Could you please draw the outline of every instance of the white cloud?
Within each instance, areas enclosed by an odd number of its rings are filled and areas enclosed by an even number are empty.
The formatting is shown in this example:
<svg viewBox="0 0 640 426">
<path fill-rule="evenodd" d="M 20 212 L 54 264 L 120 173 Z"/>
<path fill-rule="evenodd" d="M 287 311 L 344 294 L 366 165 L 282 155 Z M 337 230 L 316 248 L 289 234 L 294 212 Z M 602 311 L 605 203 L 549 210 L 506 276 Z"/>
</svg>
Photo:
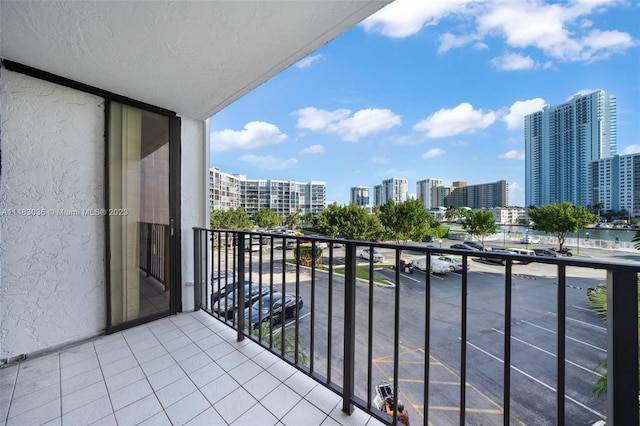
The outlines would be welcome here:
<svg viewBox="0 0 640 426">
<path fill-rule="evenodd" d="M 470 43 L 478 40 L 478 36 L 474 34 L 462 35 L 456 35 L 448 32 L 440 36 L 440 45 L 438 49 L 438 53 L 442 54 L 454 48 L 459 48 L 464 46 Z M 486 44 L 480 43 L 476 43 L 477 47 L 481 49 L 483 48 L 487 48 Z"/>
<path fill-rule="evenodd" d="M 489 112 L 485 114 L 482 110 L 474 110 L 472 105 L 468 103 L 462 103 L 452 109 L 442 109 L 414 125 L 413 130 L 426 132 L 426 136 L 430 138 L 439 138 L 457 135 L 463 133 L 473 133 L 478 129 L 484 129 L 494 123 L 497 118 L 497 113 L 493 112 Z"/>
<path fill-rule="evenodd" d="M 623 155 L 631 154 L 640 153 L 640 145 L 636 144 L 634 144 L 624 148 L 621 153 Z"/>
<path fill-rule="evenodd" d="M 509 130 L 514 130 L 523 128 L 524 122 L 524 116 L 540 110 L 547 104 L 542 98 L 536 98 L 534 99 L 514 102 L 509 108 L 509 112 L 502 117 L 501 120 L 506 123 Z"/>
<path fill-rule="evenodd" d="M 521 193 L 524 192 L 524 188 L 519 184 L 516 182 L 511 182 L 513 183 L 509 183 L 509 191 L 510 193 L 517 192 Z"/>
<path fill-rule="evenodd" d="M 439 148 L 433 148 L 422 154 L 421 158 L 425 160 L 433 159 L 433 158 L 444 155 L 447 152 Z"/>
<path fill-rule="evenodd" d="M 493 58 L 491 62 L 497 70 L 504 71 L 529 70 L 537 68 L 538 64 L 529 56 L 525 56 L 515 53 L 508 53 L 499 57 Z"/>
<path fill-rule="evenodd" d="M 292 158 L 290 159 L 282 159 L 271 156 L 260 156 L 252 154 L 247 154 L 249 155 L 244 155 L 239 158 L 241 160 L 249 163 L 255 166 L 265 169 L 275 170 L 286 169 L 293 167 L 297 164 L 297 160 Z"/>
<path fill-rule="evenodd" d="M 371 160 L 371 162 L 378 164 L 385 164 L 389 163 L 389 159 L 385 157 L 372 157 Z"/>
<path fill-rule="evenodd" d="M 351 111 L 347 109 L 340 109 L 332 111 L 323 110 L 312 107 L 307 107 L 294 112 L 292 115 L 298 115 L 297 128 L 306 129 L 314 131 L 339 135 L 343 141 L 357 142 L 360 138 L 393 128 L 393 127 L 401 125 L 401 117 L 388 109 L 366 109 L 358 111 L 351 115 Z"/>
<path fill-rule="evenodd" d="M 278 127 L 270 123 L 264 122 L 254 121 L 246 124 L 243 130 L 238 131 L 229 129 L 211 133 L 211 150 L 215 152 L 225 151 L 235 149 L 254 149 L 262 146 L 280 143 L 286 139 L 287 135 L 281 132 Z"/>
<path fill-rule="evenodd" d="M 296 126 L 298 128 L 311 130 L 317 132 L 324 131 L 332 123 L 347 118 L 351 111 L 347 109 L 340 109 L 332 111 L 323 110 L 312 107 L 307 107 L 294 112 L 292 115 L 298 115 L 299 117 Z"/>
<path fill-rule="evenodd" d="M 362 22 L 365 31 L 384 35 L 388 37 L 397 38 L 404 38 L 415 34 L 420 31 L 422 27 L 430 25 L 436 25 L 440 19 L 462 10 L 465 4 L 474 0 L 458 0 L 436 1 L 412 0 L 396 0 Z"/>
<path fill-rule="evenodd" d="M 299 151 L 300 154 L 319 154 L 325 152 L 325 150 L 324 146 L 320 145 L 312 145 Z"/>
<path fill-rule="evenodd" d="M 524 160 L 525 156 L 524 152 L 519 151 L 515 150 L 511 150 L 503 154 L 500 154 L 498 157 L 502 159 L 509 159 Z"/>
<path fill-rule="evenodd" d="M 294 64 L 295 67 L 300 68 L 306 68 L 310 66 L 315 62 L 320 59 L 324 55 L 319 54 L 308 56 Z"/>
<path fill-rule="evenodd" d="M 486 12 L 479 15 L 477 19 L 477 29 L 480 34 L 487 35 L 497 34 L 503 36 L 508 46 L 522 49 L 533 47 L 539 49 L 549 57 L 566 62 L 604 59 L 614 53 L 625 51 L 637 44 L 628 33 L 617 31 L 601 31 L 584 25 L 584 18 L 594 12 L 613 3 L 613 2 L 599 4 L 595 1 L 543 4 L 538 1 L 532 0 L 519 2 L 509 1 L 488 2 Z"/>
<path fill-rule="evenodd" d="M 601 60 L 639 45 L 629 33 L 613 29 L 605 30 L 594 28 L 594 21 L 589 17 L 610 7 L 614 7 L 620 2 L 605 0 L 568 1 L 547 3 L 539 0 L 490 0 L 452 0 L 442 1 L 396 0 L 361 23 L 366 32 L 376 33 L 393 38 L 409 37 L 419 32 L 424 26 L 437 25 L 442 18 L 454 18 L 459 22 L 460 34 L 446 33 L 440 37 L 439 54 L 470 44 L 482 42 L 486 38 L 498 36 L 503 39 L 507 46 L 517 49 L 535 48 L 551 59 L 564 62 Z M 549 61 L 541 61 L 539 66 L 550 67 Z M 509 70 L 524 68 L 503 68 Z"/>
</svg>

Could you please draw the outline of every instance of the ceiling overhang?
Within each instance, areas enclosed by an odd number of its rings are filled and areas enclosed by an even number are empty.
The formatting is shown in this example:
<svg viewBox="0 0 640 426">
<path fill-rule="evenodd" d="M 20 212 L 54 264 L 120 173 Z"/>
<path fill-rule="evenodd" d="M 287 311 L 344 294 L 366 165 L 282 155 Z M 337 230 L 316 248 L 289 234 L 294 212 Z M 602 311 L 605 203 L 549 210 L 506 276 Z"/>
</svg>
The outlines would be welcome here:
<svg viewBox="0 0 640 426">
<path fill-rule="evenodd" d="M 176 112 L 187 117 L 204 120 L 383 7 L 393 0 L 217 1 L 23 1 L 0 1 L 0 57 L 111 92 Z"/>
</svg>

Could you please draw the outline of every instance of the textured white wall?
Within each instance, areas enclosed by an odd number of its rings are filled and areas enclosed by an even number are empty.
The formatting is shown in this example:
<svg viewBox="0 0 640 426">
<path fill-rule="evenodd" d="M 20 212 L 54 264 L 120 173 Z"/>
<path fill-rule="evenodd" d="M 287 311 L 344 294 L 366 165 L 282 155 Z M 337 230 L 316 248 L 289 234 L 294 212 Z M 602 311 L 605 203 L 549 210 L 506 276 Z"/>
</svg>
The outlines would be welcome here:
<svg viewBox="0 0 640 426">
<path fill-rule="evenodd" d="M 208 146 L 206 136 L 207 128 L 204 122 L 192 120 L 182 117 L 182 140 L 181 151 L 182 159 L 181 178 L 182 182 L 181 201 L 181 236 L 182 258 L 181 266 L 182 270 L 182 303 L 183 311 L 193 310 L 194 306 L 194 271 L 193 258 L 194 254 L 193 243 L 193 227 L 208 227 L 206 213 L 208 209 L 207 202 L 207 188 L 209 164 Z"/>
<path fill-rule="evenodd" d="M 0 78 L 1 149 L 0 204 L 0 358 L 26 354 L 86 338 L 103 332 L 105 325 L 104 219 L 100 216 L 64 216 L 61 211 L 74 214 L 85 209 L 98 209 L 104 206 L 104 100 L 95 96 L 1 69 Z M 34 209 L 17 211 L 11 209 Z"/>
</svg>

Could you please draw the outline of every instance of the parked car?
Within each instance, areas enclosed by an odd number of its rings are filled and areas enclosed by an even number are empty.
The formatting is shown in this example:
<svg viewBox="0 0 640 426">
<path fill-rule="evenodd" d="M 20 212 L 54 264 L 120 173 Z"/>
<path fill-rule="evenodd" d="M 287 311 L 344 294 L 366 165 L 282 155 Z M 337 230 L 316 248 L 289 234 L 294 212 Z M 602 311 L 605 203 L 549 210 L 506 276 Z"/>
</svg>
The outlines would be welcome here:
<svg viewBox="0 0 640 426">
<path fill-rule="evenodd" d="M 422 242 L 432 242 L 434 241 L 434 237 L 431 235 L 425 235 L 422 240 Z"/>
<path fill-rule="evenodd" d="M 328 247 L 328 244 L 326 242 L 322 241 L 315 241 L 315 246 L 320 249 L 323 250 Z M 313 234 L 315 235 L 311 235 L 311 237 L 318 238 L 322 237 L 321 236 L 317 234 Z M 309 244 L 311 243 L 310 241 Z"/>
<path fill-rule="evenodd" d="M 476 241 L 464 241 L 463 244 L 465 244 L 474 248 L 480 251 L 484 251 L 485 250 L 484 246 L 480 243 Z"/>
<path fill-rule="evenodd" d="M 506 251 L 505 252 L 512 254 L 522 255 L 529 256 L 534 256 L 536 255 L 533 249 L 528 249 L 508 248 L 504 250 Z M 527 264 L 531 262 L 525 261 L 520 261 L 519 263 L 523 264 Z"/>
<path fill-rule="evenodd" d="M 232 318 L 233 315 L 238 304 L 239 292 L 237 288 L 221 297 L 212 305 L 212 310 L 217 313 L 226 318 Z M 270 288 L 267 286 L 261 286 L 253 283 L 244 285 L 244 304 L 243 309 L 249 306 L 260 298 L 270 293 Z"/>
<path fill-rule="evenodd" d="M 538 236 L 534 235 L 529 235 L 524 237 L 520 240 L 521 245 L 522 244 L 538 244 L 540 243 L 540 239 Z"/>
<path fill-rule="evenodd" d="M 451 272 L 462 272 L 463 268 L 463 263 L 462 259 L 456 256 L 447 255 L 443 255 L 438 257 L 438 259 L 448 264 L 449 268 Z M 467 264 L 467 270 L 471 267 Z"/>
<path fill-rule="evenodd" d="M 465 243 L 458 243 L 450 246 L 450 248 L 463 250 L 474 251 L 480 251 L 480 250 L 472 246 L 468 245 Z"/>
<path fill-rule="evenodd" d="M 226 283 L 222 280 L 219 285 L 215 284 L 212 289 L 211 297 L 211 301 L 212 307 L 221 297 L 225 297 L 225 295 L 232 292 L 238 288 L 240 284 L 237 282 L 230 282 Z M 244 285 L 252 284 L 252 282 L 248 280 L 244 280 Z"/>
<path fill-rule="evenodd" d="M 273 317 L 273 324 L 278 323 L 283 321 L 287 318 L 296 316 L 303 307 L 303 298 L 299 297 L 297 304 L 295 294 L 285 294 L 279 293 L 268 294 L 260 298 L 244 311 L 245 322 L 248 324 L 250 320 L 253 328 L 258 328 L 260 321 L 265 322 L 269 322 Z"/>
<path fill-rule="evenodd" d="M 375 263 L 380 263 L 385 261 L 385 259 L 383 255 L 379 252 L 377 250 L 373 249 L 372 254 L 374 264 Z M 362 259 L 369 260 L 371 259 L 371 253 L 370 249 L 366 248 L 368 249 L 364 249 L 360 252 L 360 256 Z"/>
<path fill-rule="evenodd" d="M 558 254 L 552 251 L 547 249 L 546 249 L 537 248 L 533 249 L 536 256 L 553 257 L 558 257 Z"/>
<path fill-rule="evenodd" d="M 443 261 L 434 256 L 431 256 L 430 272 L 436 274 L 447 274 L 450 270 L 449 265 Z M 422 256 L 413 260 L 414 269 L 416 268 L 426 272 L 427 266 L 426 256 Z"/>
</svg>

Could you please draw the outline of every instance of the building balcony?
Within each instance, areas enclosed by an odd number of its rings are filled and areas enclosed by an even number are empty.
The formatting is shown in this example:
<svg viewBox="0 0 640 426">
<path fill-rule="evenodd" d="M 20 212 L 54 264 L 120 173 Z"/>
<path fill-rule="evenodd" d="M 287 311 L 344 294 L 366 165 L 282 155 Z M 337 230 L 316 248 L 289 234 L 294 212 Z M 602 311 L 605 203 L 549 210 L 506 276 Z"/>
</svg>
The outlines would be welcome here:
<svg viewBox="0 0 640 426">
<path fill-rule="evenodd" d="M 413 424 L 592 424 L 605 418 L 609 424 L 638 424 L 638 279 L 640 260 L 625 252 L 625 264 L 583 256 L 568 258 L 530 257 L 493 252 L 468 252 L 438 247 L 249 233 L 194 229 L 195 312 L 183 313 L 96 339 L 0 369 L 0 414 L 4 424 L 194 424 L 307 425 L 332 424 L 358 425 L 397 424 L 397 411 L 390 415 L 378 409 L 376 386 L 388 382 L 396 392 L 392 402 L 403 401 Z M 218 309 L 214 295 L 243 276 L 272 297 L 276 292 L 289 293 L 305 302 L 295 305 L 283 322 L 267 316 L 268 309 L 246 316 Z M 432 274 L 404 265 L 407 259 L 429 271 L 436 262 L 436 254 L 461 256 L 462 271 Z M 608 308 L 605 316 L 596 314 L 586 294 L 588 286 L 607 285 Z M 386 259 L 378 264 L 360 257 L 362 248 L 379 250 Z M 606 396 L 593 396 L 593 384 L 606 373 L 608 378 Z M 232 293 L 231 306 L 245 306 L 244 292 Z M 222 269 L 232 271 L 234 278 L 219 282 L 215 278 Z M 213 242 L 235 240 L 240 244 L 226 247 Z M 609 361 L 604 371 L 596 369 L 598 362 Z M 285 248 L 289 240 L 296 241 L 292 251 Z M 315 251 L 318 262 L 304 257 Z M 260 251 L 253 251 L 253 240 L 259 241 Z M 252 328 L 254 322 L 265 326 Z"/>
</svg>

